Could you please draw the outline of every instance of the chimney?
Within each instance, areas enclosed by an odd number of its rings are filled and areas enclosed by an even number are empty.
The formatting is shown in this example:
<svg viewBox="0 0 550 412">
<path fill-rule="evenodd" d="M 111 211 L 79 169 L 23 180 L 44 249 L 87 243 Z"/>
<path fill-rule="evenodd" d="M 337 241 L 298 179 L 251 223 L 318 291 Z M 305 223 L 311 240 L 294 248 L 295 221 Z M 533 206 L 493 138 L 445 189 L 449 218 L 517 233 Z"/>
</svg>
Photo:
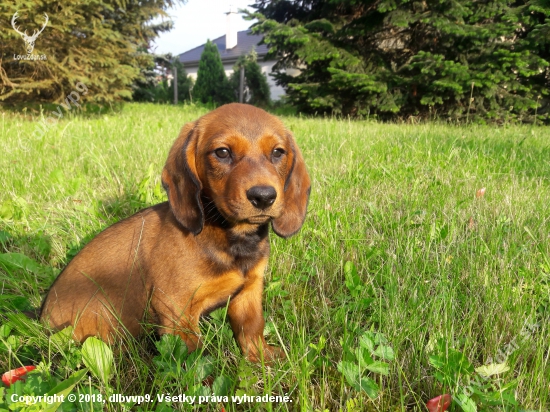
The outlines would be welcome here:
<svg viewBox="0 0 550 412">
<path fill-rule="evenodd" d="M 237 12 L 230 5 L 230 10 L 226 13 L 227 17 L 226 40 L 226 50 L 234 48 L 237 44 L 238 40 L 237 39 L 237 29 L 236 31 L 237 23 L 236 25 Z"/>
</svg>

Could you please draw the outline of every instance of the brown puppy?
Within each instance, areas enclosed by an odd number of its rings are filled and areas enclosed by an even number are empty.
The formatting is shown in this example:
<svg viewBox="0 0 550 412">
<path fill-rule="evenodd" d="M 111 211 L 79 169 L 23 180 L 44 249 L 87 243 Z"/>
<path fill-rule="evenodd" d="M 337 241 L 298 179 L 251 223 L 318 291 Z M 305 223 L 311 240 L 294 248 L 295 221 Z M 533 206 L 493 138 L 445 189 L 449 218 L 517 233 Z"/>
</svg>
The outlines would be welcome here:
<svg viewBox="0 0 550 412">
<path fill-rule="evenodd" d="M 181 336 L 191 351 L 200 344 L 199 317 L 217 308 L 227 306 L 232 330 L 245 355 L 252 361 L 259 361 L 261 349 L 265 358 L 270 359 L 282 354 L 279 349 L 267 345 L 263 336 L 264 322 L 262 311 L 263 274 L 268 261 L 269 250 L 268 231 L 270 221 L 276 234 L 286 238 L 299 230 L 304 221 L 310 190 L 310 180 L 301 154 L 291 134 L 277 118 L 254 106 L 229 103 L 184 126 L 170 151 L 162 176 L 163 185 L 168 193 L 169 201 L 143 210 L 103 231 L 79 252 L 54 282 L 42 305 L 41 320 L 57 330 L 74 324 L 74 338 L 81 341 L 90 336 L 97 336 L 112 342 L 117 335 L 128 333 L 135 336 L 141 331 L 141 322 L 146 316 L 158 323 L 160 333 L 173 333 Z"/>
</svg>

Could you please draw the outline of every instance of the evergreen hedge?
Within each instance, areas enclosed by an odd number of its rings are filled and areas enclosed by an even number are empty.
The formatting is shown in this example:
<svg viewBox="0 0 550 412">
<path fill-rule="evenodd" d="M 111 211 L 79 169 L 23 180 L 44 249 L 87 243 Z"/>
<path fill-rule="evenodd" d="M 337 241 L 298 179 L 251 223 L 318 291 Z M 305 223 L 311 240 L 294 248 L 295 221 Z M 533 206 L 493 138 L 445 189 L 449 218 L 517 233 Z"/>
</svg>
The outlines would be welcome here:
<svg viewBox="0 0 550 412">
<path fill-rule="evenodd" d="M 193 99 L 205 103 L 212 103 L 221 105 L 232 102 L 236 100 L 235 94 L 230 85 L 223 66 L 216 44 L 208 40 L 200 59 L 198 69 L 196 82 L 192 90 Z"/>
</svg>

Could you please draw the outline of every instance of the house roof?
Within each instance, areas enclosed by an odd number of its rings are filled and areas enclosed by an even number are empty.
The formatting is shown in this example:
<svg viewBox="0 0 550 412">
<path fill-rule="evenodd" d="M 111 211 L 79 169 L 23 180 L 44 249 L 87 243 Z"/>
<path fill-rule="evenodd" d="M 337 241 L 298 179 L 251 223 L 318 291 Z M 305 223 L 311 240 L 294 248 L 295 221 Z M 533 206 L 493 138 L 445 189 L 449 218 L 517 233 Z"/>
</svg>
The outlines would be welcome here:
<svg viewBox="0 0 550 412">
<path fill-rule="evenodd" d="M 211 41 L 216 44 L 223 63 L 235 63 L 240 56 L 245 55 L 254 47 L 259 58 L 264 56 L 268 53 L 268 48 L 266 44 L 258 45 L 258 43 L 263 39 L 263 35 L 255 35 L 249 30 L 246 30 L 237 32 L 237 46 L 231 49 L 226 49 L 226 36 L 224 35 Z M 199 61 L 205 45 L 204 44 L 179 55 L 179 59 L 185 66 L 190 67 L 198 66 Z"/>
</svg>

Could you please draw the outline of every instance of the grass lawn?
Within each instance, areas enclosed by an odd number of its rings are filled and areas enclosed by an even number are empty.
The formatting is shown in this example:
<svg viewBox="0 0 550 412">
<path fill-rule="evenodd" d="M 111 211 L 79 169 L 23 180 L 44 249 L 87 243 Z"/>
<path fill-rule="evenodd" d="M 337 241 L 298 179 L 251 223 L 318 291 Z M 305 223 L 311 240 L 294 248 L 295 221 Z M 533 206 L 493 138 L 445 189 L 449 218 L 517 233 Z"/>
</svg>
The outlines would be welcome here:
<svg viewBox="0 0 550 412">
<path fill-rule="evenodd" d="M 88 350 L 58 334 L 51 337 L 41 325 L 14 312 L 12 308 L 38 307 L 45 292 L 67 262 L 99 231 L 144 207 L 167 200 L 160 186 L 160 174 L 170 147 L 182 125 L 207 112 L 203 108 L 128 104 L 120 112 L 81 118 L 67 116 L 43 134 L 35 132 L 36 124 L 27 115 L 4 112 L 0 121 L 0 373 L 31 363 L 39 367 L 25 381 L 0 390 L 0 409 L 8 407 L 12 394 L 60 393 L 54 386 L 65 380 L 86 403 L 63 403 L 63 411 L 75 407 L 99 410 L 192 410 L 187 402 L 157 402 L 157 394 L 210 396 L 213 392 L 229 396 L 229 401 L 207 398 L 193 410 L 224 410 L 369 411 L 426 411 L 426 401 L 444 393 L 453 395 L 452 411 L 550 410 L 550 128 L 523 126 L 397 125 L 327 119 L 282 118 L 300 145 L 313 180 L 307 220 L 300 232 L 288 241 L 271 234 L 272 253 L 266 275 L 264 302 L 267 341 L 286 348 L 288 359 L 269 368 L 247 363 L 236 346 L 222 308 L 201 324 L 206 343 L 204 349 L 188 356 L 178 340 L 151 335 L 128 343 L 129 351 L 116 352 L 101 373 L 86 356 Z M 231 395 L 287 395 L 289 402 L 231 402 Z M 137 404 L 132 400 L 101 402 L 111 394 L 150 395 L 153 402 Z M 74 373 L 86 366 L 91 369 L 85 378 Z M 214 379 L 212 389 L 201 381 Z"/>
</svg>

